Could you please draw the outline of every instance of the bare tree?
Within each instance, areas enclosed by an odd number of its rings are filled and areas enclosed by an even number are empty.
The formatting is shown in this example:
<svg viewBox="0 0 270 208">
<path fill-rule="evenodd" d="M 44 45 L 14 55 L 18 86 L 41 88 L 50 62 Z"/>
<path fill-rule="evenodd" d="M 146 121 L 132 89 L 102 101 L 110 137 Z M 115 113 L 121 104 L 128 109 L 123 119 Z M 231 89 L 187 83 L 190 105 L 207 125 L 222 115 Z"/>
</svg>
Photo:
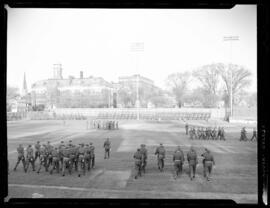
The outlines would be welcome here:
<svg viewBox="0 0 270 208">
<path fill-rule="evenodd" d="M 234 102 L 234 96 L 241 92 L 241 90 L 250 85 L 251 81 L 249 78 L 251 76 L 251 72 L 245 68 L 245 67 L 233 64 L 227 65 L 222 64 L 221 63 L 216 65 L 219 70 L 221 77 L 225 84 L 225 88 L 228 95 L 229 97 L 231 90 L 231 76 L 232 78 L 232 92 L 233 104 Z"/>
<path fill-rule="evenodd" d="M 187 88 L 188 83 L 190 76 L 191 75 L 187 72 L 183 72 L 185 73 L 176 73 L 170 74 L 166 80 L 167 84 L 171 89 L 176 98 L 178 105 L 178 107 L 181 107 L 183 102 L 183 97 Z"/>
</svg>

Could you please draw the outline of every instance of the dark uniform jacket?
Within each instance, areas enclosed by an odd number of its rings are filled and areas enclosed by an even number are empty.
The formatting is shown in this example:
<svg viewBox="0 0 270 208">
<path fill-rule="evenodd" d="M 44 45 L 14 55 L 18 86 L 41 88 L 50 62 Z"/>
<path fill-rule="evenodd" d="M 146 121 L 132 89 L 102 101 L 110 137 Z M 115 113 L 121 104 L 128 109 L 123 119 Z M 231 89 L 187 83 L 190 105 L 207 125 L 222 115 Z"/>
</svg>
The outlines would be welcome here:
<svg viewBox="0 0 270 208">
<path fill-rule="evenodd" d="M 155 154 L 157 154 L 159 158 L 165 158 L 165 156 L 166 152 L 164 147 L 162 146 L 158 146 L 160 147 L 157 147 Z"/>
<path fill-rule="evenodd" d="M 210 152 L 206 152 L 201 155 L 204 157 L 204 162 L 208 162 L 212 161 L 214 165 L 215 163 L 214 158 L 212 154 Z"/>
<path fill-rule="evenodd" d="M 145 147 L 141 147 L 141 151 L 140 151 L 142 155 L 144 160 L 148 159 L 147 158 L 147 149 Z"/>
<path fill-rule="evenodd" d="M 137 165 L 141 164 L 142 156 L 142 154 L 141 153 L 137 151 L 138 152 L 135 152 L 134 156 L 133 156 L 135 160 L 135 164 Z"/>
<path fill-rule="evenodd" d="M 111 146 L 111 145 L 110 141 L 105 141 L 104 144 L 104 148 L 107 150 L 109 150 Z"/>
<path fill-rule="evenodd" d="M 24 156 L 24 148 L 22 147 L 18 147 L 17 150 L 18 153 L 18 157 L 20 157 Z"/>
<path fill-rule="evenodd" d="M 187 159 L 190 165 L 194 165 L 197 164 L 197 153 L 194 151 L 189 151 L 187 154 Z"/>
<path fill-rule="evenodd" d="M 182 151 L 183 150 L 176 150 L 173 155 L 173 161 L 176 162 L 182 162 L 183 164 L 184 160 L 184 155 Z"/>
</svg>

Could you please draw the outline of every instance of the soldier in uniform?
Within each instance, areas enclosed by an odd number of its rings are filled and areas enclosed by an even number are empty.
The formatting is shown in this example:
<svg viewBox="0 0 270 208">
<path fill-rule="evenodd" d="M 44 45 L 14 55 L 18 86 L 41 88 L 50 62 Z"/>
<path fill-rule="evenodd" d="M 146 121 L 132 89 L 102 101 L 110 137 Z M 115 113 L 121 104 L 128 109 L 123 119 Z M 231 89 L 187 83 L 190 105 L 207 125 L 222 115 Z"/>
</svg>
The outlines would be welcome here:
<svg viewBox="0 0 270 208">
<path fill-rule="evenodd" d="M 34 154 L 34 148 L 33 150 L 32 145 L 29 145 L 26 150 L 27 153 L 26 158 L 25 172 L 27 172 L 29 166 L 29 162 L 30 164 L 31 162 L 32 170 L 35 171 L 35 167 Z"/>
<path fill-rule="evenodd" d="M 211 133 L 212 140 L 216 140 L 217 135 L 216 128 L 215 126 Z"/>
<path fill-rule="evenodd" d="M 40 141 L 36 141 L 38 142 L 35 144 L 35 156 L 34 160 L 36 161 L 36 159 L 40 157 L 40 150 L 41 144 L 40 146 Z"/>
<path fill-rule="evenodd" d="M 197 135 L 197 139 L 200 139 L 201 138 L 200 127 L 197 127 L 197 132 L 196 130 Z"/>
<path fill-rule="evenodd" d="M 135 173 L 135 178 L 136 180 L 138 176 L 141 176 L 141 167 L 142 159 L 142 155 L 139 148 L 138 150 L 137 148 L 137 153 L 136 151 L 133 157 L 135 160 L 135 168 L 136 174 Z"/>
<path fill-rule="evenodd" d="M 221 133 L 222 135 L 221 129 L 222 128 L 218 127 L 218 131 L 217 138 L 219 140 L 221 140 Z"/>
<path fill-rule="evenodd" d="M 182 174 L 182 166 L 184 162 L 184 154 L 179 145 L 173 155 L 173 159 L 175 172 L 174 178 L 175 180 L 180 173 L 180 177 Z"/>
<path fill-rule="evenodd" d="M 193 180 L 195 178 L 196 170 L 196 166 L 198 162 L 197 158 L 197 154 L 194 148 L 191 145 L 190 150 L 187 154 L 187 160 L 189 164 L 189 175 L 191 180 Z"/>
<path fill-rule="evenodd" d="M 247 141 L 246 132 L 245 127 L 243 127 L 241 131 L 240 141 Z"/>
<path fill-rule="evenodd" d="M 158 146 L 155 152 L 155 155 L 157 155 L 158 165 L 158 169 L 161 171 L 163 171 L 164 165 L 164 161 L 166 152 L 164 147 L 162 143 L 161 143 L 159 147 Z"/>
<path fill-rule="evenodd" d="M 206 152 L 202 154 L 204 167 L 204 175 L 207 179 L 209 182 L 211 174 L 213 165 L 215 165 L 214 157 L 213 156 L 207 148 L 205 148 L 205 150 Z"/>
<path fill-rule="evenodd" d="M 87 167 L 88 171 L 90 171 L 91 163 L 91 151 L 88 143 L 87 145 L 86 143 L 85 148 L 85 164 Z"/>
<path fill-rule="evenodd" d="M 56 169 L 57 173 L 59 173 L 59 157 L 60 159 L 59 151 L 57 147 L 55 147 L 52 151 L 52 167 L 50 171 L 50 174 L 52 174 L 54 169 Z"/>
<path fill-rule="evenodd" d="M 52 165 L 52 152 L 54 148 L 50 143 L 50 141 L 48 141 L 47 144 L 46 148 L 47 146 L 47 153 L 48 161 L 47 159 L 48 163 L 48 165 L 47 163 L 48 167 L 51 165 Z"/>
<path fill-rule="evenodd" d="M 69 157 L 69 147 L 68 146 L 64 148 L 66 149 L 63 149 L 62 155 L 63 153 L 63 161 L 62 172 L 62 176 L 65 176 L 65 171 L 67 167 L 68 169 L 70 164 L 69 163 L 70 158 Z"/>
<path fill-rule="evenodd" d="M 186 135 L 188 135 L 188 131 L 189 127 L 187 122 L 185 125 Z"/>
<path fill-rule="evenodd" d="M 72 170 L 75 164 L 76 156 L 76 147 L 75 147 L 71 145 L 68 150 L 70 151 L 68 151 L 69 153 L 69 167 L 68 171 L 69 169 L 69 174 L 73 173 L 72 172 Z"/>
<path fill-rule="evenodd" d="M 17 149 L 18 156 L 17 158 L 17 162 L 14 168 L 14 171 L 16 171 L 16 169 L 20 162 L 22 161 L 23 167 L 25 170 L 25 160 L 24 153 L 24 149 L 22 145 L 23 144 L 19 144 L 19 147 Z"/>
<path fill-rule="evenodd" d="M 148 155 L 147 151 L 146 146 L 145 144 L 141 144 L 140 152 L 142 155 L 142 163 L 141 168 L 144 173 L 145 173 L 145 168 L 147 164 L 147 159 Z"/>
<path fill-rule="evenodd" d="M 251 139 L 249 140 L 252 141 L 254 140 L 254 137 L 256 141 L 257 139 L 257 132 L 255 128 L 253 128 L 253 134 Z"/>
<path fill-rule="evenodd" d="M 107 139 L 104 143 L 103 147 L 105 148 L 105 152 L 104 159 L 107 159 L 108 158 L 109 160 L 110 156 L 111 142 L 110 143 L 109 138 L 107 138 Z"/>
<path fill-rule="evenodd" d="M 93 168 L 94 170 L 95 166 L 95 147 L 94 147 L 92 142 L 90 142 L 90 147 L 89 145 L 90 153 L 90 164 L 91 168 Z"/>
<path fill-rule="evenodd" d="M 47 161 L 47 157 L 45 148 L 43 145 L 40 149 L 40 160 L 39 167 L 37 171 L 38 175 L 39 174 L 42 166 L 44 167 L 46 172 L 48 171 Z"/>
<path fill-rule="evenodd" d="M 206 139 L 209 140 L 210 138 L 210 134 L 211 130 L 210 127 L 207 127 L 206 130 Z"/>
<path fill-rule="evenodd" d="M 225 142 L 225 134 L 224 127 L 222 127 L 221 130 L 221 140 L 224 140 Z"/>
<path fill-rule="evenodd" d="M 81 143 L 78 152 L 78 159 L 79 157 L 78 161 L 79 171 L 78 176 L 79 178 L 82 174 L 85 175 L 86 168 L 85 159 L 86 154 L 86 150 L 83 143 Z"/>
<path fill-rule="evenodd" d="M 58 148 L 59 152 L 59 156 L 60 170 L 62 170 L 63 166 L 63 149 L 65 149 L 64 141 L 61 141 L 59 147 Z"/>
<path fill-rule="evenodd" d="M 193 138 L 194 134 L 193 136 L 193 130 L 194 129 L 190 128 L 189 133 L 190 139 L 193 140 L 194 136 Z"/>
</svg>

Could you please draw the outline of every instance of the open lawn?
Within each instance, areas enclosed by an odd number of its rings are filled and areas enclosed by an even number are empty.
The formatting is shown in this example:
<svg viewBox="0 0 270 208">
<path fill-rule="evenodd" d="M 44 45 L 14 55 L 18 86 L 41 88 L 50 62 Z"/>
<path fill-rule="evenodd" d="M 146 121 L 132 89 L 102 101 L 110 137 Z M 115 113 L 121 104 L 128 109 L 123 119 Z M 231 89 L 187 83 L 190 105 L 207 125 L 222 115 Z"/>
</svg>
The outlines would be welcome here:
<svg viewBox="0 0 270 208">
<path fill-rule="evenodd" d="M 239 142 L 241 124 L 230 124 L 220 121 L 190 121 L 189 124 L 206 126 L 211 125 L 224 126 L 226 141 L 213 141 L 191 140 L 185 134 L 184 123 L 180 121 L 119 121 L 119 130 L 86 130 L 86 121 L 80 120 L 66 121 L 65 127 L 62 121 L 46 120 L 26 121 L 8 122 L 8 154 L 10 173 L 8 177 L 9 191 L 9 198 L 31 198 L 33 193 L 43 194 L 45 198 L 162 198 L 191 199 L 195 198 L 204 199 L 232 199 L 239 203 L 257 203 L 257 142 Z M 21 143 L 25 146 L 36 143 L 39 139 L 43 144 L 50 140 L 52 144 L 58 145 L 62 139 L 67 142 L 71 139 L 74 144 L 94 142 L 96 158 L 96 168 L 89 171 L 85 176 L 78 178 L 76 171 L 63 177 L 55 172 L 52 176 L 43 170 L 39 175 L 31 170 L 27 173 L 23 172 L 22 164 L 19 165 L 16 172 L 12 171 L 17 159 L 16 147 Z M 173 172 L 172 153 L 178 145 L 182 146 L 185 156 L 191 144 L 195 147 L 197 154 L 202 155 L 205 146 L 212 151 L 216 162 L 211 181 L 206 181 L 203 176 L 202 159 L 200 157 L 195 180 L 191 181 L 188 176 L 188 168 L 187 161 L 184 165 L 184 174 L 176 180 L 173 179 Z M 146 144 L 149 156 L 145 174 L 137 180 L 134 179 L 134 167 L 133 154 L 142 143 Z M 155 149 L 162 142 L 167 150 L 164 173 L 158 171 L 156 158 L 154 154 Z M 111 157 L 108 161 L 104 159 L 103 143 L 106 138 L 110 138 L 112 145 Z M 253 125 L 245 125 L 250 139 Z"/>
</svg>

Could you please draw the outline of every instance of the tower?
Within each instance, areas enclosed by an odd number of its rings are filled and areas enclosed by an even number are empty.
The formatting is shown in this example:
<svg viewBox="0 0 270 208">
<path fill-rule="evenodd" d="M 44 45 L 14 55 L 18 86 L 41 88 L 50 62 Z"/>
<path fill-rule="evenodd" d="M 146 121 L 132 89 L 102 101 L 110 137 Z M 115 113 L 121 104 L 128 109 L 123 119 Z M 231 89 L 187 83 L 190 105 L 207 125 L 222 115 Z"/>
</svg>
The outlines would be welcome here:
<svg viewBox="0 0 270 208">
<path fill-rule="evenodd" d="M 24 76 L 23 85 L 22 92 L 22 96 L 26 96 L 28 92 L 27 88 L 26 77 L 25 73 L 24 71 Z"/>
</svg>

